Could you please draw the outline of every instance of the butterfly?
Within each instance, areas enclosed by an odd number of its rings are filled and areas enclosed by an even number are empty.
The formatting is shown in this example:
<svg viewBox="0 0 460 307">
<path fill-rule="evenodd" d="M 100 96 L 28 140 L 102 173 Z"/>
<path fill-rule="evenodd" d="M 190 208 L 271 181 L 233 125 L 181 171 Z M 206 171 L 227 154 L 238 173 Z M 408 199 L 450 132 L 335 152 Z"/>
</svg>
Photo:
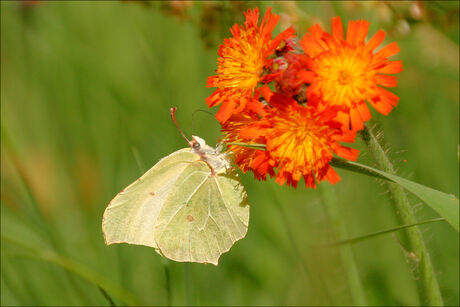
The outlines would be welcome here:
<svg viewBox="0 0 460 307">
<path fill-rule="evenodd" d="M 218 264 L 219 257 L 230 249 L 235 242 L 246 236 L 249 220 L 249 205 L 246 192 L 235 169 L 231 167 L 231 160 L 229 154 L 222 151 L 221 145 L 214 149 L 201 138 L 195 135 L 190 142 L 181 131 L 175 119 L 175 108 L 171 108 L 171 115 L 174 122 L 191 147 L 181 149 L 165 157 L 139 178 L 115 196 L 106 209 L 103 216 L 102 228 L 106 244 L 126 243 L 153 247 L 159 254 L 174 261 Z"/>
</svg>

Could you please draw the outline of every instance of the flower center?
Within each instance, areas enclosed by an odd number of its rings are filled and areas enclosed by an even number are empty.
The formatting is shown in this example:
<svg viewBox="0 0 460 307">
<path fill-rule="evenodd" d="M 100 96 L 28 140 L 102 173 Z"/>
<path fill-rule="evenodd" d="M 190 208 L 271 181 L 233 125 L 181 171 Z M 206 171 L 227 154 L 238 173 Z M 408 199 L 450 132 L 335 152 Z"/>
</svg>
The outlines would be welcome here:
<svg viewBox="0 0 460 307">
<path fill-rule="evenodd" d="M 353 53 L 352 50 L 346 49 L 325 54 L 317 59 L 314 70 L 317 75 L 317 79 L 316 83 L 311 90 L 322 94 L 322 99 L 332 104 L 339 105 L 346 105 L 351 106 L 355 103 L 363 100 L 369 97 L 372 90 L 372 85 L 375 83 L 374 78 L 375 72 L 369 68 L 371 59 L 368 54 Z"/>
<path fill-rule="evenodd" d="M 318 124 L 318 119 L 310 114 L 305 112 L 300 112 L 303 114 L 295 114 L 285 118 L 278 120 L 273 130 L 277 132 L 267 143 L 273 157 L 280 159 L 280 167 L 294 175 L 295 180 L 299 180 L 301 175 L 323 167 L 324 161 L 323 162 L 324 152 L 330 152 L 329 137 L 329 131 L 323 129 L 326 128 Z"/>
<path fill-rule="evenodd" d="M 338 81 L 341 85 L 346 85 L 352 82 L 352 76 L 350 72 L 346 70 L 343 70 L 339 72 Z"/>
</svg>

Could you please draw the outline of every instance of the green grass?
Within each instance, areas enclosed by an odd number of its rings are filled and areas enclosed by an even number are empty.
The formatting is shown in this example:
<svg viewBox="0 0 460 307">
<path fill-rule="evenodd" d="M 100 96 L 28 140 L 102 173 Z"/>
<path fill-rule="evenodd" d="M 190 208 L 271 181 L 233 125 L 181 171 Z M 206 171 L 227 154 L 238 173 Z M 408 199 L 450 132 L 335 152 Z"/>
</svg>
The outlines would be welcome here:
<svg viewBox="0 0 460 307">
<path fill-rule="evenodd" d="M 207 110 L 204 100 L 213 90 L 205 87 L 206 78 L 215 72 L 217 45 L 209 49 L 200 37 L 206 30 L 222 40 L 233 21 L 241 21 L 241 15 L 226 16 L 217 28 L 201 29 L 195 22 L 183 21 L 163 13 L 158 2 L 148 7 L 136 3 L 106 2 L 46 2 L 25 9 L 18 2 L 1 2 L 1 114 L 2 128 L 1 151 L 1 305 L 110 305 L 98 287 L 103 287 L 117 305 L 130 302 L 145 305 L 165 305 L 168 299 L 163 259 L 149 247 L 124 245 L 105 246 L 101 229 L 102 214 L 109 201 L 122 189 L 139 176 L 138 159 L 147 169 L 169 153 L 187 146 L 170 119 L 169 108 L 175 105 L 179 122 L 187 135 L 196 134 L 214 145 L 220 135 L 219 125 L 213 116 L 195 110 Z M 259 182 L 247 174 L 242 176 L 251 206 L 249 233 L 221 258 L 219 266 L 168 262 L 171 303 L 191 305 L 311 305 L 351 304 L 353 300 L 339 248 L 324 245 L 334 242 L 335 235 L 319 190 L 281 187 L 273 181 Z M 359 3 L 353 8 L 341 4 L 300 2 L 301 16 L 299 33 L 304 34 L 313 21 L 320 20 L 327 26 L 331 17 L 340 14 L 345 20 L 363 18 L 372 22 L 370 34 L 382 27 L 390 32 L 386 42 L 397 41 L 402 51 L 396 56 L 405 63 L 394 92 L 401 98 L 399 106 L 387 117 L 373 113 L 375 121 L 384 132 L 386 144 L 391 144 L 390 155 L 401 176 L 458 197 L 459 82 L 458 45 L 458 7 L 443 1 L 436 7 L 426 6 L 434 16 L 430 20 L 411 23 L 411 32 L 405 35 L 392 31 L 393 22 L 380 19 L 382 7 L 370 2 Z M 367 301 L 370 305 L 416 305 L 421 302 L 412 275 L 413 263 L 407 263 L 401 246 L 408 246 L 399 232 L 375 237 L 350 246 Z M 342 181 L 333 188 L 348 236 L 353 238 L 399 225 L 385 186 L 375 179 L 338 169 Z M 446 305 L 459 305 L 459 235 L 446 222 L 421 225 Z M 418 221 L 439 217 L 413 196 Z M 362 151 L 358 162 L 374 166 L 364 144 L 358 141 L 356 145 Z M 204 4 L 199 2 L 191 8 L 194 20 L 199 20 Z M 273 3 L 275 12 L 280 13 L 288 10 L 283 4 Z M 406 15 L 406 8 L 394 7 Z M 260 3 L 264 9 L 272 3 Z M 457 13 L 445 20 L 452 10 Z"/>
</svg>

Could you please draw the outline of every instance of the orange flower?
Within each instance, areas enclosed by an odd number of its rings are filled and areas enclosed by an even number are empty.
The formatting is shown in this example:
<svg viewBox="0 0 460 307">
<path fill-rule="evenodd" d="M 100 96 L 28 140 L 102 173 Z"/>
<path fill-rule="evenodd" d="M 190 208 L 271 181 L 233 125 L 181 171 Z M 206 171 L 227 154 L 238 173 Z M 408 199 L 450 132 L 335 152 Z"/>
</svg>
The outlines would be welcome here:
<svg viewBox="0 0 460 307">
<path fill-rule="evenodd" d="M 352 129 L 359 130 L 363 128 L 363 123 L 372 117 L 365 101 L 367 101 L 379 112 L 386 115 L 397 105 L 399 99 L 396 95 L 379 86 L 392 87 L 396 86 L 397 78 L 385 74 L 395 74 L 402 71 L 402 61 L 388 61 L 389 57 L 399 52 L 398 45 L 394 42 L 374 53 L 374 51 L 384 40 L 385 32 L 380 30 L 365 44 L 365 40 L 370 23 L 366 21 L 350 21 L 345 41 L 343 37 L 342 23 L 339 17 L 334 17 L 332 21 L 332 35 L 327 33 L 318 25 L 312 26 L 300 42 L 305 54 L 309 57 L 308 70 L 300 73 L 302 80 L 309 85 L 307 92 L 307 99 L 318 99 L 329 105 L 345 106 L 348 110 L 348 115 L 345 119 L 347 125 L 350 120 Z"/>
<path fill-rule="evenodd" d="M 334 120 L 338 112 L 338 107 L 330 107 L 320 110 L 311 106 L 301 106 L 292 98 L 273 92 L 269 100 L 271 108 L 267 107 L 263 118 L 250 123 L 250 118 L 245 122 L 233 123 L 224 130 L 233 137 L 232 142 L 236 139 L 240 142 L 249 143 L 261 143 L 266 144 L 266 151 L 263 157 L 260 153 L 257 157 L 254 149 L 230 147 L 235 156 L 235 162 L 245 170 L 251 169 L 257 178 L 265 179 L 267 173 L 273 176 L 273 168 L 277 169 L 276 181 L 281 185 L 286 184 L 296 187 L 299 180 L 303 177 L 307 187 L 316 187 L 315 178 L 319 182 L 327 179 L 332 185 L 341 179 L 329 164 L 334 153 L 346 159 L 355 160 L 358 154 L 358 150 L 342 146 L 339 142 L 353 142 L 356 132 L 343 129 L 342 124 Z M 254 164 L 264 166 L 255 170 Z M 234 127 L 238 127 L 236 132 L 231 131 Z M 264 173 L 265 168 L 268 172 Z"/>
<path fill-rule="evenodd" d="M 263 136 L 247 140 L 242 138 L 240 135 L 241 131 L 251 124 L 259 119 L 242 114 L 237 115 L 233 115 L 226 123 L 222 125 L 222 130 L 224 133 L 224 139 L 227 145 L 227 150 L 232 152 L 235 158 L 235 162 L 245 174 L 248 170 L 252 171 L 256 179 L 261 180 L 265 180 L 267 175 L 274 176 L 274 169 L 275 161 L 271 159 L 269 153 L 264 150 L 259 150 L 243 146 L 227 144 L 229 143 L 264 144 L 265 144 L 266 140 Z"/>
<path fill-rule="evenodd" d="M 243 26 L 234 25 L 231 29 L 232 38 L 225 39 L 218 52 L 219 53 L 217 75 L 208 78 L 207 83 L 207 87 L 216 87 L 218 88 L 211 96 L 206 99 L 208 106 L 211 107 L 222 103 L 223 105 L 215 116 L 223 124 L 231 115 L 241 112 L 247 108 L 257 113 L 261 108 L 260 102 L 252 97 L 255 89 L 258 83 L 263 81 L 264 68 L 272 63 L 268 56 L 273 54 L 276 48 L 282 40 L 292 35 L 295 31 L 291 28 L 287 29 L 272 40 L 271 34 L 279 19 L 279 16 L 272 14 L 270 7 L 267 11 L 260 24 L 258 26 L 259 12 L 258 7 L 245 13 L 246 20 Z"/>
</svg>

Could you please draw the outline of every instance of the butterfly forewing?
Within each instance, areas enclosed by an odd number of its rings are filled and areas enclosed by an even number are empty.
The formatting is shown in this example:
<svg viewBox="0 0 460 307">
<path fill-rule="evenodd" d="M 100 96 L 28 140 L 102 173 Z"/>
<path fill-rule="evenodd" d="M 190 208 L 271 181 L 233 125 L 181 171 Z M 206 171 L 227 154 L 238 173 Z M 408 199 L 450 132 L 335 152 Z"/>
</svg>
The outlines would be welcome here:
<svg viewBox="0 0 460 307">
<path fill-rule="evenodd" d="M 105 238 L 107 244 L 120 243 L 126 243 L 144 245 L 157 248 L 156 242 L 153 236 L 153 230 L 155 226 L 158 215 L 166 198 L 177 179 L 186 167 L 192 162 L 199 160 L 201 158 L 196 154 L 191 152 L 190 148 L 185 148 L 171 154 L 161 160 L 154 166 L 137 180 L 120 192 L 110 203 L 104 213 L 103 220 L 103 231 Z"/>
</svg>

